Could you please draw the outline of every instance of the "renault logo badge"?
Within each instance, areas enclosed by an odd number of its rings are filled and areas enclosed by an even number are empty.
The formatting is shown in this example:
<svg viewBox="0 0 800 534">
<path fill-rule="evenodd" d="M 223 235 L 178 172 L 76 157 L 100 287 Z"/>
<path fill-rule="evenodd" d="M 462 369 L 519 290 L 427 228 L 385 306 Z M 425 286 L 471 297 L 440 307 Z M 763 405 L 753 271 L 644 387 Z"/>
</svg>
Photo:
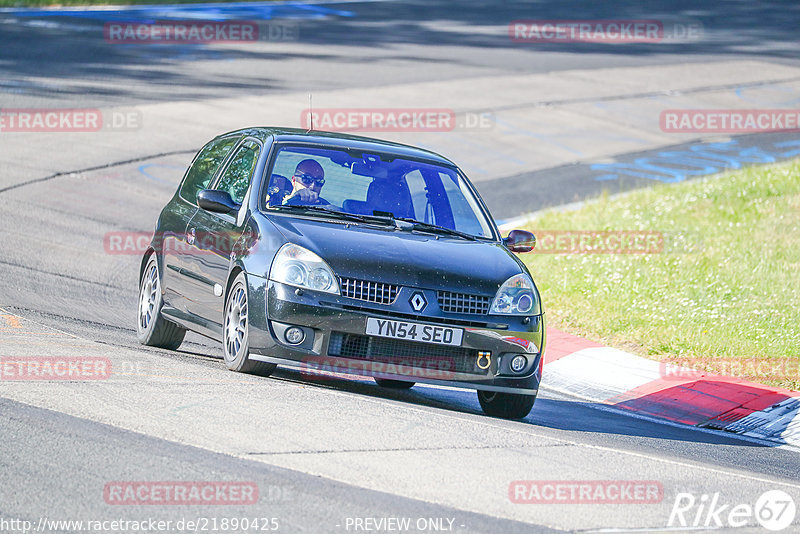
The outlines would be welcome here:
<svg viewBox="0 0 800 534">
<path fill-rule="evenodd" d="M 425 297 L 422 292 L 417 291 L 413 294 L 409 300 L 409 303 L 414 311 L 419 312 L 423 311 L 427 305 L 427 301 Z"/>
</svg>

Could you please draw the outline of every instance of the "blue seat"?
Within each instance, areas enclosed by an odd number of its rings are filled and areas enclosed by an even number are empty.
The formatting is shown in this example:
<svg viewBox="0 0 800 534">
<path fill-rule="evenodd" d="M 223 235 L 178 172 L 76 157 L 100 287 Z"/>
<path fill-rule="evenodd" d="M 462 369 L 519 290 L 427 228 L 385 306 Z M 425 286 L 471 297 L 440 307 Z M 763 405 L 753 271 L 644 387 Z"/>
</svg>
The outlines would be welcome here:
<svg viewBox="0 0 800 534">
<path fill-rule="evenodd" d="M 414 211 L 410 193 L 407 186 L 403 183 L 397 180 L 383 179 L 375 179 L 370 185 L 367 192 L 366 203 L 366 208 L 370 215 L 376 211 L 390 213 L 396 217 L 414 218 Z"/>
</svg>

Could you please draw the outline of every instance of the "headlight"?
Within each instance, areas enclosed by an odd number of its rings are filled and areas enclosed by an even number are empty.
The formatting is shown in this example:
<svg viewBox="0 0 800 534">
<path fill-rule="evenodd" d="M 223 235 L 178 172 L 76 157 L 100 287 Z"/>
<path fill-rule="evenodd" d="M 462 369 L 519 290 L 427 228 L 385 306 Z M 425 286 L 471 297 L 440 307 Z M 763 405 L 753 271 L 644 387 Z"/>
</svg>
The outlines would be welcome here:
<svg viewBox="0 0 800 534">
<path fill-rule="evenodd" d="M 339 294 L 338 284 L 332 271 L 322 258 L 307 249 L 291 243 L 287 243 L 280 249 L 276 255 L 271 268 L 269 278 L 274 281 L 311 290 Z"/>
<path fill-rule="evenodd" d="M 511 277 L 505 281 L 499 289 L 495 297 L 490 310 L 490 314 L 519 315 L 528 315 L 533 311 L 535 303 L 535 296 L 533 283 L 528 275 L 522 273 Z"/>
</svg>

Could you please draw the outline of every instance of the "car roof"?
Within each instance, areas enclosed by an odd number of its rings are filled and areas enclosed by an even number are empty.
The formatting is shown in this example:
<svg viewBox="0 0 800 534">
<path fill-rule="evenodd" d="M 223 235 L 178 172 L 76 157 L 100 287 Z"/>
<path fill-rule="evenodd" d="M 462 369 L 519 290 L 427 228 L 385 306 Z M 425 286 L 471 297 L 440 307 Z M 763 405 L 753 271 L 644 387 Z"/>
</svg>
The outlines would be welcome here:
<svg viewBox="0 0 800 534">
<path fill-rule="evenodd" d="M 310 143 L 324 145 L 332 147 L 387 152 L 414 159 L 421 159 L 448 165 L 455 166 L 453 162 L 436 153 L 408 145 L 368 137 L 345 134 L 336 132 L 311 131 L 294 128 L 272 127 L 250 127 L 226 133 L 217 137 L 222 137 L 235 134 L 247 135 L 265 141 L 270 137 L 274 137 L 274 141 L 279 142 Z"/>
</svg>

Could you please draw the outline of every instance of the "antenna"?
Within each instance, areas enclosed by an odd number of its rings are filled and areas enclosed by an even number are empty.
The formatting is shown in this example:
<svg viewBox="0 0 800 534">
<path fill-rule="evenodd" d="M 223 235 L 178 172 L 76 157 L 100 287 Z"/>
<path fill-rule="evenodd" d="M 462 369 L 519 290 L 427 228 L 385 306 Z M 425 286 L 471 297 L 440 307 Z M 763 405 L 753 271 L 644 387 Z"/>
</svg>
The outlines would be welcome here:
<svg viewBox="0 0 800 534">
<path fill-rule="evenodd" d="M 313 131 L 313 108 L 312 97 L 312 93 L 309 93 L 309 110 L 310 124 L 307 133 Z"/>
</svg>

